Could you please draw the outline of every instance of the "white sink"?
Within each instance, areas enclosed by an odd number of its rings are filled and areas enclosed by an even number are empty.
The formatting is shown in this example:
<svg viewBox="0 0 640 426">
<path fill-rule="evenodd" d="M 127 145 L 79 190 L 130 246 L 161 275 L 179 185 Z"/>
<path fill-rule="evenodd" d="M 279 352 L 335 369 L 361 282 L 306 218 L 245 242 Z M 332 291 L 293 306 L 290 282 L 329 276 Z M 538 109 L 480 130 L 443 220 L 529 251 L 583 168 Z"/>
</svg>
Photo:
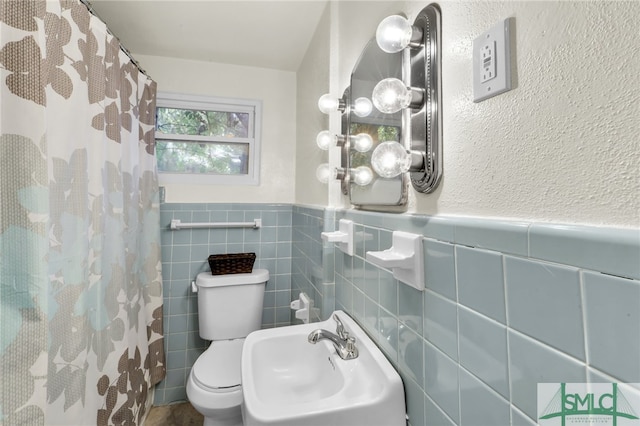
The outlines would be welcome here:
<svg viewBox="0 0 640 426">
<path fill-rule="evenodd" d="M 256 331 L 247 336 L 243 349 L 242 358 L 243 417 L 246 426 L 270 425 L 287 426 L 325 426 L 330 425 L 405 426 L 405 400 L 401 378 L 382 353 L 359 326 L 343 311 L 335 311 L 354 341 L 360 355 L 356 359 L 344 360 L 337 354 L 332 342 L 328 340 L 322 340 L 315 344 L 308 343 L 308 334 L 319 328 L 336 333 L 336 322 L 332 319 L 323 322 Z"/>
</svg>

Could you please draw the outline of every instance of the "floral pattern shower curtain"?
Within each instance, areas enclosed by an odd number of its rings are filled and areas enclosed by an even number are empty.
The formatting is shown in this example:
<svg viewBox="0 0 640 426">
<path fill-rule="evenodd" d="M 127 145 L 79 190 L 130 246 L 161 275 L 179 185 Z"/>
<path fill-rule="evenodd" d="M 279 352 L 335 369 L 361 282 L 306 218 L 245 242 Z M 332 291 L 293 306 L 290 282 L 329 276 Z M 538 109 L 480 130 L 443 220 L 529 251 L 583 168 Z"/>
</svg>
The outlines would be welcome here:
<svg viewBox="0 0 640 426">
<path fill-rule="evenodd" d="M 0 0 L 0 425 L 69 425 L 140 424 L 151 402 L 149 389 L 164 376 L 158 188 L 154 154 L 155 83 L 137 69 L 105 26 L 77 0 Z"/>
</svg>

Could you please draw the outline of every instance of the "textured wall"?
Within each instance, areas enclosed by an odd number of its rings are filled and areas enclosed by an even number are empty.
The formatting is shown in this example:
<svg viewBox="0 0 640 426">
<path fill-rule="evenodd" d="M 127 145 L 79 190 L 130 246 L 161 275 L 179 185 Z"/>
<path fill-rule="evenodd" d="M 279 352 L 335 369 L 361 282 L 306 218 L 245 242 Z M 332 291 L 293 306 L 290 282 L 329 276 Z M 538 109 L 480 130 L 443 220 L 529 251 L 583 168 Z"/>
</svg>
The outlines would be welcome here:
<svg viewBox="0 0 640 426">
<path fill-rule="evenodd" d="M 329 29 L 330 8 L 326 7 L 307 52 L 297 72 L 296 90 L 296 136 L 295 181 L 289 184 L 295 187 L 295 196 L 296 202 L 307 204 L 326 205 L 328 201 L 327 185 L 320 183 L 315 176 L 316 169 L 319 164 L 328 162 L 328 155 L 317 147 L 315 140 L 317 133 L 328 128 L 328 117 L 318 111 L 317 102 L 320 96 L 329 92 Z"/>
<path fill-rule="evenodd" d="M 640 2 L 463 2 L 441 1 L 443 37 L 444 180 L 433 195 L 411 193 L 409 211 L 422 213 L 514 218 L 541 221 L 632 226 L 640 225 L 640 149 L 637 136 L 640 129 L 640 33 L 636 30 L 640 16 Z M 477 104 L 472 102 L 472 40 L 505 17 L 515 17 L 516 88 L 510 92 Z M 355 21 L 369 25 L 372 16 L 378 17 L 381 10 L 358 6 L 355 2 L 340 8 L 340 36 L 337 48 L 340 52 L 340 83 L 347 85 L 349 71 L 364 44 L 359 30 L 355 35 L 350 29 Z M 427 2 L 404 2 L 393 4 L 412 20 Z M 372 24 L 369 32 L 373 36 L 376 26 Z"/>
</svg>

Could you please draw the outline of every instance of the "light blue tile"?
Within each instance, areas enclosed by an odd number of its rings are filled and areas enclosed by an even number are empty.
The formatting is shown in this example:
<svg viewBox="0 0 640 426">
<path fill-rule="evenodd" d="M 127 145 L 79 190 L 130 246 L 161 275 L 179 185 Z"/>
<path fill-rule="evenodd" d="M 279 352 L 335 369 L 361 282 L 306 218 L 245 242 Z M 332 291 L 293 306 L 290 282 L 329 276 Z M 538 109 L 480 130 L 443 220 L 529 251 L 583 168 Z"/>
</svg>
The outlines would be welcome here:
<svg viewBox="0 0 640 426">
<path fill-rule="evenodd" d="M 454 421 L 449 417 L 446 414 L 440 407 L 433 402 L 429 396 L 425 395 L 425 425 L 442 426 L 455 426 Z"/>
<path fill-rule="evenodd" d="M 352 299 L 353 307 L 353 313 L 358 322 L 364 321 L 365 297 L 363 292 L 358 289 L 359 288 L 354 287 L 353 292 L 353 301 Z"/>
<path fill-rule="evenodd" d="M 536 422 L 530 418 L 513 406 L 511 408 L 511 426 L 536 426 Z"/>
<path fill-rule="evenodd" d="M 169 351 L 167 354 L 167 370 L 178 369 L 184 373 L 185 364 L 186 358 L 186 350 L 181 350 L 179 351 Z"/>
<path fill-rule="evenodd" d="M 206 261 L 209 255 L 209 244 L 204 244 L 202 245 L 192 245 L 190 252 L 190 261 L 202 261 L 202 262 Z"/>
<path fill-rule="evenodd" d="M 421 230 L 422 235 L 434 239 L 447 242 L 454 242 L 455 236 L 455 221 L 451 220 L 451 218 L 439 216 L 425 216 L 425 223 Z"/>
<path fill-rule="evenodd" d="M 278 214 L 276 211 L 263 211 L 261 213 L 262 225 L 265 227 L 270 227 L 277 226 L 277 222 Z"/>
<path fill-rule="evenodd" d="M 450 417 L 457 423 L 459 422 L 459 387 L 458 364 L 452 360 L 428 342 L 425 342 L 424 351 L 425 365 L 424 369 L 425 381 L 425 390 L 428 396 Z"/>
<path fill-rule="evenodd" d="M 379 302 L 381 306 L 392 314 L 397 316 L 398 310 L 398 281 L 393 276 L 391 272 L 384 270 L 379 270 L 379 291 L 380 297 Z"/>
<path fill-rule="evenodd" d="M 352 284 L 347 281 L 340 275 L 336 275 L 336 303 L 343 305 L 349 312 L 352 308 L 353 292 L 352 288 Z"/>
<path fill-rule="evenodd" d="M 275 303 L 275 298 L 276 292 L 274 291 L 265 291 L 264 296 L 263 303 L 263 307 L 266 308 L 272 308 L 276 306 Z"/>
<path fill-rule="evenodd" d="M 413 287 L 400 282 L 399 281 L 398 294 L 399 317 L 400 321 L 420 335 L 423 335 L 423 297 L 422 293 Z"/>
<path fill-rule="evenodd" d="M 195 230 L 192 230 L 192 234 L 191 243 L 192 245 L 197 244 L 208 244 L 209 240 L 209 230 L 207 229 L 199 229 Z"/>
<path fill-rule="evenodd" d="M 292 240 L 292 232 L 291 228 L 287 227 L 278 227 L 276 237 L 278 242 L 288 242 Z"/>
<path fill-rule="evenodd" d="M 640 281 L 626 279 L 588 272 L 584 272 L 583 277 L 585 300 L 586 321 L 589 364 L 615 377 L 622 382 L 640 382 Z"/>
<path fill-rule="evenodd" d="M 529 223 L 527 222 L 464 218 L 454 218 L 455 224 L 455 243 L 479 248 L 483 248 L 496 251 L 526 256 L 528 253 L 528 233 Z"/>
<path fill-rule="evenodd" d="M 399 324 L 397 318 L 381 307 L 379 310 L 379 316 L 377 328 L 380 338 L 379 346 L 393 365 L 397 368 L 398 362 L 398 326 Z"/>
<path fill-rule="evenodd" d="M 290 310 L 289 306 L 285 306 L 287 307 L 279 307 L 275 308 L 275 310 L 276 318 L 275 316 L 276 324 L 284 325 L 288 325 L 290 322 L 290 316 L 292 311 Z"/>
<path fill-rule="evenodd" d="M 192 231 L 187 229 L 182 229 L 184 230 L 180 230 L 170 231 L 173 232 L 173 244 L 176 245 L 187 245 L 191 243 L 191 239 Z"/>
<path fill-rule="evenodd" d="M 459 338 L 460 364 L 504 397 L 509 399 L 508 357 L 507 352 L 506 327 L 498 323 L 462 307 L 458 310 L 460 334 Z"/>
<path fill-rule="evenodd" d="M 533 224 L 530 229 L 530 256 L 535 258 L 542 259 L 625 277 L 640 279 L 640 229 L 605 228 L 571 225 Z"/>
<path fill-rule="evenodd" d="M 392 245 L 393 235 L 392 231 L 383 230 L 379 230 L 379 250 L 385 250 L 391 248 Z"/>
<path fill-rule="evenodd" d="M 188 299 L 185 297 L 173 297 L 169 299 L 169 315 L 182 315 L 187 313 L 188 305 Z"/>
<path fill-rule="evenodd" d="M 502 259 L 502 255 L 495 252 L 458 246 L 455 250 L 456 258 L 456 266 L 458 285 L 458 300 L 462 304 L 502 323 L 506 324 Z"/>
<path fill-rule="evenodd" d="M 424 323 L 423 334 L 426 339 L 445 353 L 454 360 L 458 360 L 458 332 L 457 305 L 436 293 L 429 290 L 424 291 Z"/>
<path fill-rule="evenodd" d="M 368 251 L 377 251 L 381 250 L 380 245 L 380 232 L 378 229 L 368 227 L 365 228 L 364 243 L 364 249 L 365 253 Z"/>
<path fill-rule="evenodd" d="M 167 370 L 165 380 L 165 387 L 170 388 L 185 386 L 186 383 L 185 378 L 185 370 L 183 367 L 182 369 L 171 370 L 171 369 Z"/>
<path fill-rule="evenodd" d="M 275 292 L 275 303 L 276 303 L 275 307 L 290 307 L 290 303 L 292 299 L 290 290 L 282 290 L 284 291 L 279 291 Z"/>
<path fill-rule="evenodd" d="M 457 301 L 455 274 L 455 267 L 454 246 L 448 243 L 444 243 L 429 239 L 423 239 L 423 247 L 425 259 L 425 280 L 426 288 L 430 289 L 454 301 Z"/>
<path fill-rule="evenodd" d="M 165 336 L 167 339 L 167 350 L 170 351 L 186 350 L 187 346 L 187 333 L 176 333 L 174 334 L 168 334 Z"/>
<path fill-rule="evenodd" d="M 209 232 L 209 243 L 211 244 L 215 244 L 226 245 L 227 241 L 227 230 L 223 228 L 219 229 L 210 229 Z"/>
<path fill-rule="evenodd" d="M 292 225 L 292 213 L 290 212 L 278 212 L 277 215 L 277 224 L 278 226 L 289 227 Z"/>
<path fill-rule="evenodd" d="M 460 425 L 463 426 L 467 425 L 471 426 L 486 425 L 506 425 L 510 424 L 510 409 L 509 402 L 500 396 L 476 378 L 462 368 L 460 368 L 460 402 L 461 412 Z"/>
<path fill-rule="evenodd" d="M 423 342 L 422 338 L 411 329 L 401 326 L 399 330 L 399 345 L 398 358 L 400 369 L 410 376 L 422 389 L 424 386 L 424 371 Z"/>
<path fill-rule="evenodd" d="M 171 263 L 171 281 L 180 280 L 185 280 L 190 278 L 190 274 L 189 263 Z"/>
<path fill-rule="evenodd" d="M 511 402 L 531 418 L 536 418 L 537 383 L 582 383 L 586 381 L 586 369 L 585 365 L 561 352 L 516 332 L 509 330 L 508 335 L 510 364 L 511 396 Z"/>
<path fill-rule="evenodd" d="M 264 308 L 262 312 L 262 324 L 263 328 L 266 326 L 270 326 L 272 327 L 275 322 L 275 308 Z"/>
<path fill-rule="evenodd" d="M 214 222 L 225 222 L 229 221 L 228 219 L 228 215 L 227 211 L 209 211 L 209 221 Z"/>
<path fill-rule="evenodd" d="M 187 331 L 187 315 L 171 315 L 169 318 L 168 329 L 168 333 L 183 333 Z"/>
<path fill-rule="evenodd" d="M 364 291 L 365 287 L 365 262 L 362 258 L 354 256 L 353 259 L 353 270 L 351 280 L 356 287 L 362 291 Z"/>
<path fill-rule="evenodd" d="M 183 402 L 187 400 L 186 389 L 183 385 L 182 387 L 172 388 L 166 388 L 164 392 L 164 401 L 165 405 L 167 405 L 179 402 Z"/>
<path fill-rule="evenodd" d="M 191 251 L 191 244 L 187 245 L 173 245 L 172 250 L 171 262 L 174 263 L 182 262 L 186 262 L 190 261 Z"/>
<path fill-rule="evenodd" d="M 187 333 L 187 347 L 188 351 L 192 350 L 197 349 L 201 352 L 205 349 L 207 344 L 205 340 L 201 338 L 198 331 L 191 331 Z"/>
<path fill-rule="evenodd" d="M 424 392 L 417 384 L 410 379 L 406 379 L 402 377 L 404 383 L 406 404 L 407 406 L 407 414 L 409 418 L 409 424 L 412 426 L 421 426 L 425 424 L 424 415 Z"/>
<path fill-rule="evenodd" d="M 380 284 L 379 273 L 380 269 L 373 265 L 365 261 L 364 284 L 364 288 L 365 294 L 375 302 L 378 303 L 379 301 L 379 290 Z"/>
<path fill-rule="evenodd" d="M 505 257 L 505 273 L 507 288 L 509 326 L 583 360 L 585 359 L 581 300 L 578 269 L 517 258 Z"/>
<path fill-rule="evenodd" d="M 365 255 L 365 229 L 363 225 L 357 224 L 354 223 L 354 235 L 353 239 L 354 249 L 354 254 L 364 259 Z"/>
<path fill-rule="evenodd" d="M 194 222 L 208 222 L 210 217 L 210 213 L 207 211 L 202 210 L 204 211 L 193 211 L 191 220 Z"/>
</svg>

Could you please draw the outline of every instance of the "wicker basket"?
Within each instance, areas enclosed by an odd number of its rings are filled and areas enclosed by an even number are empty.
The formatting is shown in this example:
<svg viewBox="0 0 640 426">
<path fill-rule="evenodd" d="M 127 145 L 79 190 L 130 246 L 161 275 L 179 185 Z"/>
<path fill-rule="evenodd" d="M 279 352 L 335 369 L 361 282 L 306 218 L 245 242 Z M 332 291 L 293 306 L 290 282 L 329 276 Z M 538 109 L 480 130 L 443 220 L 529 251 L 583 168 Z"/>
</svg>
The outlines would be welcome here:
<svg viewBox="0 0 640 426">
<path fill-rule="evenodd" d="M 211 255 L 207 258 L 211 269 L 212 275 L 237 274 L 242 273 L 251 273 L 256 257 L 256 253 L 234 253 L 230 254 L 223 254 Z"/>
</svg>

